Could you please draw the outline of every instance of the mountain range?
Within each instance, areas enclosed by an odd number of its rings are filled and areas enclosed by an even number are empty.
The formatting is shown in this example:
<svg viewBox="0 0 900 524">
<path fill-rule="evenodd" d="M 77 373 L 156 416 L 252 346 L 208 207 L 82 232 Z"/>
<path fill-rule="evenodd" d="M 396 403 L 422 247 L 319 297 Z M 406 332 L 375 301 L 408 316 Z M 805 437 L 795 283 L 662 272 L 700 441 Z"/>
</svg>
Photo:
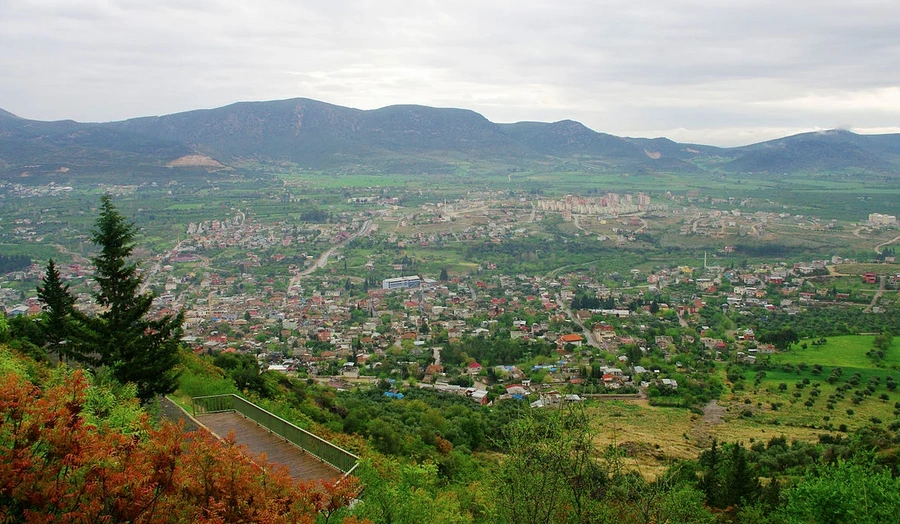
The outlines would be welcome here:
<svg viewBox="0 0 900 524">
<path fill-rule="evenodd" d="M 728 148 L 678 143 L 665 138 L 628 138 L 597 132 L 575 121 L 494 123 L 474 111 L 401 104 L 374 110 L 360 110 L 299 98 L 279 101 L 237 103 L 218 108 L 103 123 L 80 123 L 69 120 L 50 122 L 27 120 L 0 109 L 0 178 L 41 181 L 49 176 L 84 177 L 108 176 L 140 178 L 200 173 L 210 176 L 229 176 L 278 169 L 332 170 L 423 175 L 458 172 L 460 165 L 500 168 L 548 169 L 564 165 L 571 170 L 588 167 L 613 172 L 715 173 L 765 177 L 816 173 L 847 174 L 861 177 L 900 178 L 900 134 L 860 135 L 841 130 L 806 133 L 741 147 Z"/>
</svg>

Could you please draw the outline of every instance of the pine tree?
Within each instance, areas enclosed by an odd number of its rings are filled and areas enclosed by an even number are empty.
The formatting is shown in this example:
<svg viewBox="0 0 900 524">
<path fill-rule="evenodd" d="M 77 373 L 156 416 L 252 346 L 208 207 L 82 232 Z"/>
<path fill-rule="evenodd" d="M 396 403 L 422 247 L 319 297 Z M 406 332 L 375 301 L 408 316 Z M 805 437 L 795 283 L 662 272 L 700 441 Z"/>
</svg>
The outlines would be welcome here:
<svg viewBox="0 0 900 524">
<path fill-rule="evenodd" d="M 105 310 L 91 321 L 93 331 L 98 334 L 96 346 L 100 364 L 110 367 L 115 378 L 123 383 L 136 383 L 140 400 L 145 402 L 157 395 L 175 391 L 177 375 L 175 368 L 179 361 L 178 346 L 182 330 L 183 312 L 153 320 L 146 319 L 154 298 L 150 293 L 139 293 L 142 280 L 138 272 L 138 265 L 129 261 L 135 246 L 136 227 L 117 211 L 108 194 L 101 197 L 100 214 L 91 235 L 91 241 L 100 247 L 100 253 L 91 259 L 95 266 L 95 279 L 99 287 L 94 300 Z"/>
<path fill-rule="evenodd" d="M 746 449 L 738 443 L 733 443 L 728 451 L 728 468 L 724 476 L 724 494 L 726 506 L 739 505 L 743 502 L 752 503 L 757 499 L 760 488 L 759 480 L 754 468 L 748 461 Z"/>
<path fill-rule="evenodd" d="M 699 461 L 702 468 L 703 474 L 698 483 L 698 487 L 705 495 L 706 502 L 709 506 L 716 507 L 722 507 L 723 497 L 722 491 L 721 467 L 721 460 L 716 439 L 714 439 L 709 450 L 701 453 Z"/>
<path fill-rule="evenodd" d="M 74 343 L 70 338 L 73 332 L 73 317 L 75 300 L 69 291 L 69 286 L 62 283 L 59 272 L 52 258 L 48 262 L 42 284 L 37 287 L 38 300 L 42 303 L 45 314 L 40 325 L 45 338 L 48 350 L 57 354 L 62 361 L 72 356 L 69 349 Z"/>
</svg>

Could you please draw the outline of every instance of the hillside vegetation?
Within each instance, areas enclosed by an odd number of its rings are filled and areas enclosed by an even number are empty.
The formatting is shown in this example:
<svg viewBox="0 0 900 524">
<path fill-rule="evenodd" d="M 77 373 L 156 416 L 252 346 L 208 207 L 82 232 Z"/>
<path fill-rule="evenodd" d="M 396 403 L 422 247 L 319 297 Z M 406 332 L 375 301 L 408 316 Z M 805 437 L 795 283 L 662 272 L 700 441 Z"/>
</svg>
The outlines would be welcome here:
<svg viewBox="0 0 900 524">
<path fill-rule="evenodd" d="M 122 387 L 104 375 L 49 365 L 23 357 L 4 347 L 0 352 L 2 402 L 0 406 L 0 515 L 17 521 L 202 522 L 327 522 L 339 517 L 350 523 L 368 519 L 374 522 L 516 522 L 537 520 L 551 522 L 785 522 L 830 521 L 887 522 L 900 506 L 895 456 L 897 434 L 872 427 L 849 437 L 829 437 L 811 445 L 775 437 L 748 446 L 714 443 L 695 461 L 674 461 L 654 482 L 626 473 L 624 448 L 596 447 L 590 412 L 576 408 L 515 415 L 498 431 L 495 444 L 503 455 L 472 453 L 436 437 L 431 457 L 410 455 L 406 449 L 377 450 L 378 436 L 357 442 L 364 457 L 358 473 L 364 490 L 353 509 L 343 507 L 358 488 L 296 484 L 271 466 L 252 464 L 232 442 L 222 445 L 201 434 L 182 435 L 180 428 L 167 422 L 155 423 L 141 408 L 131 387 Z M 321 406 L 321 390 L 267 373 L 262 378 L 264 390 L 288 416 L 301 397 L 317 399 L 305 408 L 308 418 L 327 417 L 352 401 L 354 410 L 384 404 L 380 397 L 349 393 L 334 399 L 331 407 Z M 406 415 L 391 422 L 395 430 L 420 435 L 443 428 L 435 423 L 454 410 L 429 408 L 447 400 L 428 396 L 413 400 L 391 401 L 391 410 L 405 409 Z M 869 504 L 862 508 L 847 497 L 823 506 L 824 497 L 850 489 L 866 490 Z M 228 371 L 195 361 L 193 374 L 218 382 L 226 378 Z M 421 411 L 421 423 L 416 429 L 406 417 Z M 461 456 L 449 462 L 439 459 L 455 452 Z M 370 426 L 380 419 L 362 420 Z"/>
<path fill-rule="evenodd" d="M 279 468 L 250 458 L 232 441 L 219 442 L 206 433 L 184 433 L 182 427 L 169 422 L 154 422 L 138 403 L 133 386 L 121 386 L 104 375 L 64 367 L 53 368 L 17 355 L 0 345 L 0 521 L 9 522 L 315 522 L 320 514 L 329 514 L 346 504 L 357 491 L 352 479 L 339 486 L 297 483 Z"/>
</svg>

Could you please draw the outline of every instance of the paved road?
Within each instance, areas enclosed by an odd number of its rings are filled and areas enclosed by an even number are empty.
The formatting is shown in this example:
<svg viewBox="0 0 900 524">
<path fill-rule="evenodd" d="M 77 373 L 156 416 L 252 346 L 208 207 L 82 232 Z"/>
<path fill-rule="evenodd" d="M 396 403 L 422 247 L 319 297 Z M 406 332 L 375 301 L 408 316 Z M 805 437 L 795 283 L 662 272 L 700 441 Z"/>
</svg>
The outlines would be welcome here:
<svg viewBox="0 0 900 524">
<path fill-rule="evenodd" d="M 183 422 L 184 426 L 184 431 L 188 432 L 193 431 L 197 431 L 201 428 L 191 419 L 191 417 L 176 404 L 172 401 L 165 397 L 161 397 L 159 401 L 159 416 L 175 423 Z"/>
<path fill-rule="evenodd" d="M 898 236 L 890 240 L 877 245 L 874 249 L 879 255 L 882 254 L 881 248 L 890 244 L 900 242 L 900 236 Z"/>
<path fill-rule="evenodd" d="M 359 230 L 352 234 L 345 240 L 327 250 L 309 267 L 302 271 L 292 278 L 289 287 L 294 287 L 302 277 L 308 276 L 316 270 L 323 267 L 327 264 L 328 260 L 333 253 L 350 242 L 362 235 L 366 234 L 371 228 L 373 220 L 369 219 L 364 222 Z"/>
<path fill-rule="evenodd" d="M 576 315 L 574 315 L 570 308 L 564 304 L 564 303 L 558 294 L 556 300 L 560 309 L 565 312 L 567 316 L 571 319 L 573 323 L 580 327 L 589 345 L 596 348 L 600 348 L 602 347 L 595 338 L 593 332 L 580 321 Z"/>
</svg>

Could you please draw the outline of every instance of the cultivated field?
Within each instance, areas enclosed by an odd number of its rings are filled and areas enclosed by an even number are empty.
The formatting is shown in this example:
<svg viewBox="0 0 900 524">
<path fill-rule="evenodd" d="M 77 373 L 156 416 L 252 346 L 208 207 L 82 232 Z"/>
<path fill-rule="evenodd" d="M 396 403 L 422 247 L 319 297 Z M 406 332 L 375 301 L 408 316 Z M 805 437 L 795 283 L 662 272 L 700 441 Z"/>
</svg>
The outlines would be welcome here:
<svg viewBox="0 0 900 524">
<path fill-rule="evenodd" d="M 836 433 L 874 424 L 886 425 L 898 420 L 896 403 L 900 403 L 900 391 L 888 389 L 889 378 L 900 379 L 900 340 L 895 338 L 884 359 L 876 363 L 866 354 L 873 346 L 874 336 L 829 337 L 823 345 L 813 345 L 808 340 L 806 349 L 799 348 L 771 356 L 770 361 L 777 368 L 765 371 L 763 375 L 751 370 L 715 403 L 706 406 L 704 416 L 685 409 L 650 406 L 646 400 L 594 402 L 589 409 L 596 418 L 596 442 L 602 450 L 613 444 L 626 453 L 625 464 L 650 477 L 657 476 L 673 459 L 694 458 L 715 438 L 720 442 L 744 442 L 764 441 L 783 435 L 788 441 L 797 440 L 815 442 L 822 433 Z M 832 384 L 827 380 L 838 366 L 843 371 Z M 843 385 L 847 391 L 838 391 Z"/>
</svg>

